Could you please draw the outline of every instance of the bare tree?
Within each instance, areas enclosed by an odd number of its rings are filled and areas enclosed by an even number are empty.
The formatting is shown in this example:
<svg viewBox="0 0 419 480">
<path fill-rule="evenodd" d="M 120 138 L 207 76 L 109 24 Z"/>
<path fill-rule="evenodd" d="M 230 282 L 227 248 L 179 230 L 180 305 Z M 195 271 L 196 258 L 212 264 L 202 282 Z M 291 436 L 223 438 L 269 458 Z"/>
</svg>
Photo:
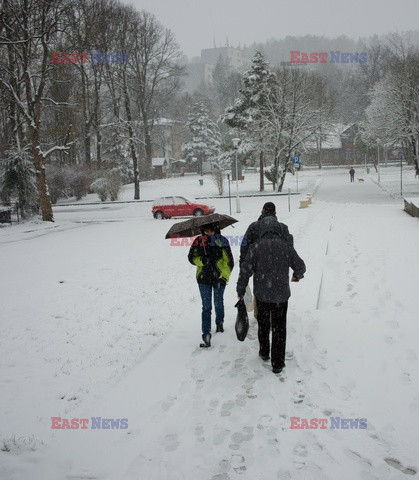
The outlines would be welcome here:
<svg viewBox="0 0 419 480">
<path fill-rule="evenodd" d="M 371 93 L 371 103 L 366 112 L 366 118 L 363 124 L 364 129 L 363 138 L 366 143 L 372 145 L 377 144 L 377 139 L 381 139 L 382 144 L 400 143 L 407 154 L 408 161 L 413 162 L 418 166 L 419 146 L 419 53 L 409 53 L 406 57 L 396 59 L 384 78 L 375 85 Z"/>
<path fill-rule="evenodd" d="M 171 96 L 179 87 L 179 83 L 183 70 L 179 63 L 181 53 L 172 32 L 161 25 L 153 15 L 145 11 L 141 11 L 137 15 L 135 22 L 136 29 L 134 37 L 134 48 L 129 63 L 132 70 L 133 80 L 130 86 L 135 96 L 135 102 L 140 116 L 144 147 L 144 173 L 148 176 L 151 171 L 152 146 L 151 137 L 151 132 L 153 128 L 153 123 L 157 115 L 156 96 Z"/>
<path fill-rule="evenodd" d="M 318 136 L 324 126 L 326 116 L 324 111 L 327 107 L 327 102 L 320 102 L 316 96 L 315 86 L 318 81 L 315 77 L 298 69 L 282 67 L 277 73 L 277 81 L 276 86 L 268 97 L 264 109 L 263 119 L 265 136 L 268 137 L 274 151 L 274 170 L 277 180 L 272 183 L 278 184 L 278 191 L 282 191 L 286 173 L 292 169 L 292 156 L 295 152 L 304 150 L 307 144 L 313 137 Z"/>
<path fill-rule="evenodd" d="M 52 45 L 64 28 L 63 21 L 65 10 L 68 3 L 64 0 L 50 0 L 42 3 L 36 0 L 4 0 L 1 15 L 1 29 L 0 45 L 6 46 L 8 54 L 8 63 L 2 76 L 2 83 L 9 92 L 21 117 L 25 121 L 36 174 L 41 213 L 44 221 L 53 221 L 53 215 L 50 198 L 48 192 L 45 171 L 45 160 L 49 154 L 59 149 L 66 149 L 66 146 L 55 146 L 44 152 L 42 146 L 42 132 L 41 125 L 43 108 L 48 99 L 44 95 L 52 66 L 50 62 Z"/>
</svg>

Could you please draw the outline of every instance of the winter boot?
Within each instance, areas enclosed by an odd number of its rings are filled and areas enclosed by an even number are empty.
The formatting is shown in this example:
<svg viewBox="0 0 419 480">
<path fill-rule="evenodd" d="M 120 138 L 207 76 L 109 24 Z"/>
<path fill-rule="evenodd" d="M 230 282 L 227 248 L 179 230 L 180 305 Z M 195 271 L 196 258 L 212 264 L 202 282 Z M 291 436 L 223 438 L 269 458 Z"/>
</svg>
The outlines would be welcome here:
<svg viewBox="0 0 419 480">
<path fill-rule="evenodd" d="M 204 347 L 206 348 L 211 346 L 211 335 L 212 334 L 208 333 L 204 335 L 203 336 L 204 343 L 202 343 L 201 342 L 200 347 Z"/>
</svg>

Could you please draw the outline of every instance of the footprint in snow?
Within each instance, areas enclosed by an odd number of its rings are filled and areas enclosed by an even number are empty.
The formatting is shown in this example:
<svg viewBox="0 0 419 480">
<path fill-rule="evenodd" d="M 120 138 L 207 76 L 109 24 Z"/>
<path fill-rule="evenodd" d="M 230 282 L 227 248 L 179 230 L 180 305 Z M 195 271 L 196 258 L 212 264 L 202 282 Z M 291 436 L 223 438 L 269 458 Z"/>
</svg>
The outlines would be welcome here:
<svg viewBox="0 0 419 480">
<path fill-rule="evenodd" d="M 233 469 L 237 474 L 241 474 L 245 473 L 247 469 L 245 463 L 245 459 L 246 458 L 241 455 L 235 454 L 231 456 L 230 462 L 231 466 Z"/>
<path fill-rule="evenodd" d="M 241 443 L 251 440 L 253 437 L 253 427 L 247 426 L 249 427 L 243 427 L 243 432 L 238 432 L 234 433 L 231 437 L 231 442 L 229 446 L 230 449 L 234 450 L 238 450 L 240 447 Z"/>
<path fill-rule="evenodd" d="M 165 411 L 169 410 L 174 404 L 177 398 L 176 396 L 171 396 L 162 403 L 162 409 Z"/>
<path fill-rule="evenodd" d="M 230 480 L 230 478 L 227 473 L 220 473 L 222 474 L 218 474 L 210 478 L 212 479 L 209 480 Z"/>
<path fill-rule="evenodd" d="M 300 380 L 297 380 L 297 390 L 294 392 L 293 397 L 293 403 L 295 404 L 299 404 L 303 403 L 305 396 L 305 394 L 303 390 L 303 385 L 304 383 L 302 379 L 298 379 Z"/>
<path fill-rule="evenodd" d="M 200 423 L 199 425 L 195 427 L 195 436 L 198 442 L 202 443 L 205 442 L 204 432 L 205 433 L 203 426 Z"/>
<path fill-rule="evenodd" d="M 417 471 L 417 469 L 411 466 L 407 467 L 404 467 L 399 460 L 392 458 L 385 458 L 384 461 L 390 466 L 398 470 L 407 475 L 416 475 Z"/>
<path fill-rule="evenodd" d="M 389 320 L 391 321 L 387 321 L 387 325 L 391 328 L 394 329 L 398 329 L 399 327 L 399 323 L 395 320 Z"/>
<path fill-rule="evenodd" d="M 216 399 L 212 399 L 209 403 L 209 407 L 208 412 L 210 414 L 214 413 L 215 409 L 218 407 L 219 403 L 219 399 L 215 398 Z"/>
<path fill-rule="evenodd" d="M 265 414 L 260 417 L 258 422 L 257 427 L 259 430 L 263 430 L 269 427 L 271 422 L 272 422 L 272 416 L 268 415 L 270 414 Z"/>
<path fill-rule="evenodd" d="M 345 452 L 347 456 L 354 458 L 360 463 L 364 466 L 372 467 L 372 465 L 371 461 L 357 452 L 353 450 L 346 450 L 346 452 Z"/>
<path fill-rule="evenodd" d="M 305 466 L 307 454 L 307 448 L 302 444 L 298 444 L 293 448 L 293 453 L 294 457 L 293 462 L 296 469 L 301 469 Z"/>
<path fill-rule="evenodd" d="M 229 416 L 231 415 L 231 411 L 234 407 L 235 406 L 235 402 L 234 402 L 230 400 L 230 401 L 224 403 L 221 408 L 221 416 Z"/>
<path fill-rule="evenodd" d="M 165 448 L 166 451 L 169 452 L 173 451 L 177 449 L 179 445 L 178 437 L 177 434 L 168 434 L 163 440 L 163 444 Z"/>
<path fill-rule="evenodd" d="M 289 472 L 285 470 L 279 470 L 277 473 L 277 479 L 280 480 L 291 480 L 292 477 L 291 476 L 290 472 Z"/>
<path fill-rule="evenodd" d="M 231 432 L 230 430 L 226 429 L 221 429 L 216 432 L 214 436 L 213 443 L 214 445 L 218 445 L 222 444 Z"/>
</svg>

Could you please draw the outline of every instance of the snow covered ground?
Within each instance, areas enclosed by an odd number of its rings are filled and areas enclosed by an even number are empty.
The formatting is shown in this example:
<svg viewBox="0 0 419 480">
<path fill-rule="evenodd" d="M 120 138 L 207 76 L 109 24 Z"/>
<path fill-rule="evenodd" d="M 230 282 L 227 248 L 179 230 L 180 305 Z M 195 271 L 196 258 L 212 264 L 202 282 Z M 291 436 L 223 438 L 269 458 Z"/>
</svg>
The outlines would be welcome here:
<svg viewBox="0 0 419 480">
<path fill-rule="evenodd" d="M 31 223 L 0 229 L 1 300 L 0 359 L 0 478 L 6 480 L 49 480 L 88 479 L 115 480 L 330 479 L 395 480 L 417 475 L 419 442 L 418 284 L 418 219 L 405 214 L 398 190 L 398 168 L 381 169 L 381 185 L 377 184 L 377 174 L 355 173 L 366 181 L 349 184 L 348 170 L 304 171 L 299 174 L 299 191 L 313 193 L 313 204 L 307 209 L 298 209 L 300 196 L 292 196 L 290 213 L 287 196 L 241 198 L 241 214 L 234 214 L 240 222 L 224 231 L 225 235 L 243 235 L 247 225 L 257 217 L 265 200 L 275 201 L 279 219 L 286 223 L 294 236 L 296 249 L 307 264 L 306 278 L 292 287 L 288 319 L 287 366 L 282 375 L 273 375 L 270 366 L 259 359 L 256 321 L 252 319 L 248 338 L 240 344 L 234 333 L 237 267 L 225 292 L 225 333 L 213 334 L 212 349 L 200 350 L 200 299 L 193 268 L 186 259 L 188 247 L 173 247 L 163 236 L 176 220 L 156 221 L 150 215 L 150 202 L 108 205 L 58 206 L 54 209 L 56 224 Z M 179 194 L 189 197 L 216 195 L 216 187 L 207 180 L 201 188 L 196 176 L 142 183 L 142 198 L 150 200 L 161 195 Z M 128 429 L 65 429 L 51 429 L 52 418 L 128 418 Z M 291 428 L 293 419 L 328 419 L 326 430 Z M 419 183 L 410 169 L 405 171 L 405 187 L 408 197 L 419 196 Z M 365 419 L 367 428 L 329 428 L 336 419 Z M 253 193 L 258 183 L 258 175 L 247 175 L 239 191 Z M 228 198 L 207 200 L 220 212 L 228 213 Z M 132 199 L 132 186 L 126 186 L 121 197 Z M 290 176 L 286 188 L 296 189 L 296 178 Z M 236 261 L 239 257 L 239 246 L 232 246 Z"/>
</svg>

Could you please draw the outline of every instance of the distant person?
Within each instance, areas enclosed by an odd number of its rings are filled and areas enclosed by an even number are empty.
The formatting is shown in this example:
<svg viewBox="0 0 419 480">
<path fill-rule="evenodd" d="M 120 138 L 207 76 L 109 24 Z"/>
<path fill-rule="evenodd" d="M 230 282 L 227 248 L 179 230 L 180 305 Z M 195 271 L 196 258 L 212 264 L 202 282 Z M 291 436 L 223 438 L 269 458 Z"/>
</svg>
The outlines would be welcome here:
<svg viewBox="0 0 419 480">
<path fill-rule="evenodd" d="M 265 362 L 271 358 L 272 369 L 273 373 L 280 373 L 285 366 L 286 336 L 286 327 L 288 300 L 291 294 L 289 283 L 289 268 L 293 270 L 291 281 L 296 282 L 303 278 L 306 270 L 304 262 L 298 255 L 293 246 L 279 235 L 276 219 L 272 216 L 260 225 L 259 240 L 251 245 L 240 267 L 239 278 L 237 284 L 237 293 L 240 299 L 244 297 L 249 278 L 253 275 L 254 293 L 258 311 L 258 325 L 259 355 Z M 270 343 L 270 333 L 272 325 L 272 347 Z"/>
<path fill-rule="evenodd" d="M 353 167 L 351 167 L 350 171 L 349 169 L 350 178 L 350 182 L 354 182 L 354 179 L 355 171 Z"/>
<path fill-rule="evenodd" d="M 197 267 L 196 272 L 196 277 L 202 301 L 202 338 L 204 342 L 201 347 L 211 347 L 211 325 L 212 297 L 214 297 L 216 332 L 224 332 L 223 324 L 224 322 L 224 300 L 223 302 L 224 291 L 234 265 L 234 261 L 228 239 L 220 235 L 219 223 L 213 223 L 202 226 L 201 231 L 202 235 L 197 237 L 194 241 L 190 249 L 188 256 L 189 262 Z"/>
</svg>

